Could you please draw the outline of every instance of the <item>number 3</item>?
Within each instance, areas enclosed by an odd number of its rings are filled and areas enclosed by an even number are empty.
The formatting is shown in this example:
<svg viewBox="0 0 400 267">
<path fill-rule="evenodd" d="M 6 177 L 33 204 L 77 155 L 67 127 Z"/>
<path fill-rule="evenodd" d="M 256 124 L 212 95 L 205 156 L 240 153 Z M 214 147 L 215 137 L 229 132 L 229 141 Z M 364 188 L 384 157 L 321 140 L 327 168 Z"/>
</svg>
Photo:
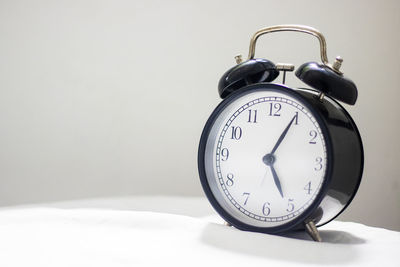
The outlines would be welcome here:
<svg viewBox="0 0 400 267">
<path fill-rule="evenodd" d="M 321 170 L 323 166 L 322 163 L 322 159 L 321 157 L 317 157 L 315 161 L 316 161 L 316 165 L 318 166 L 314 167 L 315 172 L 316 171 L 320 171 Z"/>
</svg>

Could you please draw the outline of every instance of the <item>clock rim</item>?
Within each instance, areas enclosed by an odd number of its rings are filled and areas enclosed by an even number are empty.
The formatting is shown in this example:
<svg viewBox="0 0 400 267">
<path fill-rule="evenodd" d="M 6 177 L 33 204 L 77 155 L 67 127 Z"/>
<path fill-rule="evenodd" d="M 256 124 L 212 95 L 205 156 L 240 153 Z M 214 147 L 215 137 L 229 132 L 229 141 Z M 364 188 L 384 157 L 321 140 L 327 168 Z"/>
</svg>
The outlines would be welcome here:
<svg viewBox="0 0 400 267">
<path fill-rule="evenodd" d="M 202 186 L 205 193 L 212 206 L 223 219 L 232 225 L 239 229 L 253 232 L 272 233 L 278 233 L 298 229 L 299 224 L 304 223 L 310 217 L 311 217 L 324 198 L 329 187 L 330 182 L 332 178 L 333 155 L 332 150 L 331 136 L 325 123 L 318 111 L 309 103 L 307 99 L 300 94 L 294 89 L 283 85 L 270 83 L 259 83 L 246 86 L 234 92 L 224 99 L 213 111 L 207 121 L 203 129 L 200 140 L 198 152 L 198 170 Z M 208 182 L 205 167 L 205 153 L 207 141 L 211 130 L 216 120 L 221 113 L 230 103 L 247 94 L 255 91 L 276 91 L 285 93 L 296 99 L 310 111 L 316 120 L 322 131 L 326 147 L 326 170 L 320 190 L 311 204 L 298 216 L 292 220 L 279 226 L 267 227 L 261 227 L 248 224 L 237 219 L 223 208 L 214 195 Z"/>
<path fill-rule="evenodd" d="M 353 166 L 358 166 L 359 168 L 357 175 L 354 175 L 353 179 L 357 182 L 356 183 L 351 193 L 347 195 L 347 199 L 341 202 L 342 204 L 340 209 L 332 216 L 327 216 L 328 219 L 322 222 L 321 223 L 321 218 L 315 222 L 318 227 L 325 225 L 330 222 L 334 220 L 344 212 L 353 200 L 359 189 L 362 179 L 364 168 L 364 150 L 361 135 L 356 124 L 354 120 L 349 113 L 339 102 L 334 99 L 330 97 L 324 97 L 330 101 L 332 106 L 337 105 L 336 110 L 344 115 L 351 125 L 354 136 L 357 140 L 359 145 L 359 149 L 358 154 L 360 162 L 359 165 L 350 164 Z M 331 185 L 328 186 L 326 195 L 323 200 L 329 195 L 329 191 L 333 185 L 334 181 L 332 180 L 337 180 L 338 176 L 334 174 L 334 169 L 340 168 L 335 160 L 337 156 L 334 155 L 334 151 L 332 149 L 332 162 L 334 162 L 332 169 L 332 179 Z M 304 88 L 296 88 L 296 91 L 301 94 L 306 93 L 315 92 L 319 92 L 310 89 Z M 328 120 L 324 123 L 330 128 L 331 124 Z M 324 209 L 323 202 L 319 206 Z M 331 135 L 331 142 L 334 143 L 333 138 Z M 303 96 L 307 99 L 307 94 Z M 324 119 L 328 119 L 325 116 Z M 339 149 L 335 149 L 335 151 Z"/>
</svg>

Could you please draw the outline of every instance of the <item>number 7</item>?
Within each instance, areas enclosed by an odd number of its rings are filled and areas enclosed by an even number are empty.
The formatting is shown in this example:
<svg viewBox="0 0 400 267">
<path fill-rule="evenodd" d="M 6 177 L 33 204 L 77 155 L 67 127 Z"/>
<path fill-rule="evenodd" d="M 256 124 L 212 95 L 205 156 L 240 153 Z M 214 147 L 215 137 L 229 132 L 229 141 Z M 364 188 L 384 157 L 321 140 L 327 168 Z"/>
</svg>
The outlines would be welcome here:
<svg viewBox="0 0 400 267">
<path fill-rule="evenodd" d="M 244 204 L 245 205 L 246 205 L 250 195 L 250 193 L 246 192 L 244 192 L 242 196 L 246 196 L 246 198 Z"/>
</svg>

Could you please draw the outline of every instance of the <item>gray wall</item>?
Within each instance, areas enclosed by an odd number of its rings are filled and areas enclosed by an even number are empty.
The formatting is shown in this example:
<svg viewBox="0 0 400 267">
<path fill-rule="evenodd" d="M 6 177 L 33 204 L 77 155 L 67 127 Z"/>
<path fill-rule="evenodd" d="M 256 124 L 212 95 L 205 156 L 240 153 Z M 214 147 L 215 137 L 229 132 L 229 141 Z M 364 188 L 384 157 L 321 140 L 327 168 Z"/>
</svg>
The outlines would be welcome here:
<svg viewBox="0 0 400 267">
<path fill-rule="evenodd" d="M 364 178 L 357 197 L 341 219 L 400 230 L 399 127 L 398 109 L 400 76 L 399 27 L 400 1 L 177 1 L 56 1 L 0 0 L 0 205 L 130 194 L 161 194 L 202 195 L 197 173 L 196 157 L 199 135 L 208 116 L 219 101 L 216 89 L 217 81 L 224 71 L 234 64 L 233 56 L 239 53 L 247 54 L 249 39 L 256 30 L 269 25 L 292 23 L 310 25 L 322 31 L 327 39 L 329 60 L 340 54 L 344 58 L 343 71 L 358 84 L 359 96 L 357 106 L 347 108 L 359 126 L 365 146 L 365 169 Z M 257 55 L 278 62 L 290 62 L 298 65 L 306 61 L 319 60 L 318 43 L 314 38 L 293 33 L 281 33 L 259 39 Z M 288 84 L 295 86 L 303 85 L 293 77 L 289 77 Z"/>
</svg>

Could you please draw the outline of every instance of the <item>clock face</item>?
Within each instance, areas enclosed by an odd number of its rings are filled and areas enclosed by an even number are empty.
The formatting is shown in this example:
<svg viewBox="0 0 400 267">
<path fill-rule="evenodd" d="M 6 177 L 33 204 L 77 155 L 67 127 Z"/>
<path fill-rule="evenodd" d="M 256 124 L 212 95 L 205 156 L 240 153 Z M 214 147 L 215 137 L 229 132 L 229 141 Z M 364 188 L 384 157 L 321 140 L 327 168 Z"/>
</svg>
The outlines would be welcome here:
<svg viewBox="0 0 400 267">
<path fill-rule="evenodd" d="M 247 91 L 234 99 L 226 101 L 228 103 L 218 110 L 207 137 L 204 156 L 204 162 L 206 177 L 212 193 L 219 205 L 231 216 L 244 224 L 259 227 L 277 227 L 293 221 L 312 205 L 320 191 L 325 178 L 327 162 L 327 151 L 324 136 L 319 123 L 313 114 L 296 94 L 290 92 L 290 89 L 282 90 L 263 88 L 265 89 Z"/>
</svg>

